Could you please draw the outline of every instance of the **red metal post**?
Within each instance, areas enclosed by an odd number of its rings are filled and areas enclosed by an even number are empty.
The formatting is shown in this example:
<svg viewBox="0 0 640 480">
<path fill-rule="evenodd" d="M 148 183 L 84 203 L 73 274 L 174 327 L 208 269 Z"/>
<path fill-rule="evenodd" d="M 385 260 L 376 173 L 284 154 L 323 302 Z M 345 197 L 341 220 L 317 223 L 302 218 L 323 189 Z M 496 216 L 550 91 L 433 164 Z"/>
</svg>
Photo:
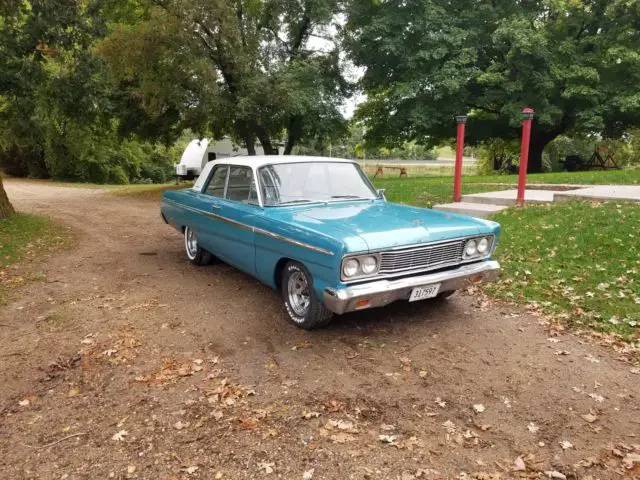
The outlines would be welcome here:
<svg viewBox="0 0 640 480">
<path fill-rule="evenodd" d="M 465 124 L 467 119 L 467 115 L 456 116 L 457 126 L 456 153 L 454 172 L 454 183 L 453 202 L 461 202 L 461 182 L 463 158 L 464 140 Z"/>
<path fill-rule="evenodd" d="M 528 164 L 528 159 L 532 121 L 534 116 L 534 110 L 530 108 L 524 108 L 522 112 L 523 117 L 521 146 L 519 170 L 518 188 L 517 195 L 517 205 L 521 206 L 524 204 L 525 198 L 526 179 Z"/>
</svg>

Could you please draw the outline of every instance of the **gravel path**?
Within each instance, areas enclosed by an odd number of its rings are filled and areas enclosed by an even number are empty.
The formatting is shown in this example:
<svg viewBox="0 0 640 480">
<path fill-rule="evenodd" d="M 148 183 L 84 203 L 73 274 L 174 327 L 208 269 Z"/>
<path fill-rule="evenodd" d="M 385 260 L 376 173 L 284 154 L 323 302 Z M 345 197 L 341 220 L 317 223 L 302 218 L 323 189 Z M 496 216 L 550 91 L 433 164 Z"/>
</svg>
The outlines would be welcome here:
<svg viewBox="0 0 640 480">
<path fill-rule="evenodd" d="M 381 479 L 448 478 L 639 478 L 640 474 L 640 373 L 623 354 L 580 337 L 549 331 L 542 318 L 511 307 L 498 306 L 472 294 L 457 294 L 447 301 L 397 303 L 387 308 L 343 316 L 322 331 L 304 332 L 287 324 L 276 292 L 221 262 L 200 269 L 186 262 L 180 235 L 161 221 L 157 202 L 114 197 L 100 190 L 58 187 L 41 183 L 11 180 L 4 186 L 19 210 L 49 215 L 69 225 L 77 235 L 77 245 L 40 265 L 24 267 L 46 275 L 45 282 L 32 282 L 14 291 L 0 312 L 0 479 L 186 478 Z"/>
</svg>

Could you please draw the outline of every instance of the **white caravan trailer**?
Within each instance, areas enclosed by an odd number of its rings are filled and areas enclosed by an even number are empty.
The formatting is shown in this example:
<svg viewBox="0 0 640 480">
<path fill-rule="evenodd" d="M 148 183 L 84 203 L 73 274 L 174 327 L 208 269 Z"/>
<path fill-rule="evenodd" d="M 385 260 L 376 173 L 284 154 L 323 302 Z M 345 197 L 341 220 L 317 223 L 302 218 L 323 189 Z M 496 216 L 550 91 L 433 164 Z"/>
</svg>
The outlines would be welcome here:
<svg viewBox="0 0 640 480">
<path fill-rule="evenodd" d="M 249 154 L 246 149 L 234 144 L 228 137 L 221 140 L 210 142 L 209 139 L 194 139 L 188 144 L 183 153 L 179 164 L 176 165 L 176 175 L 180 178 L 190 180 L 199 176 L 202 169 L 207 162 L 218 159 Z M 262 155 L 264 150 L 258 145 L 256 145 L 256 155 Z"/>
</svg>

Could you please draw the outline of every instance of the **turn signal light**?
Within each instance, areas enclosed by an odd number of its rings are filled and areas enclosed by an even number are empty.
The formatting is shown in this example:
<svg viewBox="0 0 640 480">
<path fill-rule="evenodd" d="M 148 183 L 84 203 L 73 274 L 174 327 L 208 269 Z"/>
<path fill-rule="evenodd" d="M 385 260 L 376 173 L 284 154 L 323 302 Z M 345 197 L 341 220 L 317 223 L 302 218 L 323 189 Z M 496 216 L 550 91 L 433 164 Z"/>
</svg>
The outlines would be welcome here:
<svg viewBox="0 0 640 480">
<path fill-rule="evenodd" d="M 370 300 L 366 299 L 360 299 L 355 302 L 355 308 L 357 309 L 361 309 L 366 308 L 370 306 Z"/>
</svg>

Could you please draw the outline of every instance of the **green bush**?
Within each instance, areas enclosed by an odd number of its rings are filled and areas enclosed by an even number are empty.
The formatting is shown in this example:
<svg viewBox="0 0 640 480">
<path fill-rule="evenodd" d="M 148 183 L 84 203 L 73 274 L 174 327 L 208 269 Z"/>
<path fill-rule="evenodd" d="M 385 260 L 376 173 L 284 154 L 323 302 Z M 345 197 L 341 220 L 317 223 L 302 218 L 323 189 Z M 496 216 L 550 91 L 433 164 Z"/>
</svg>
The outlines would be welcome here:
<svg viewBox="0 0 640 480">
<path fill-rule="evenodd" d="M 176 154 L 171 148 L 162 145 L 130 139 L 119 140 L 114 130 L 96 132 L 87 127 L 67 123 L 64 129 L 58 128 L 53 121 L 44 134 L 42 149 L 23 150 L 14 145 L 0 150 L 0 167 L 10 175 L 25 177 L 52 178 L 60 180 L 100 183 L 126 184 L 133 183 L 164 183 L 171 177 Z"/>
</svg>

